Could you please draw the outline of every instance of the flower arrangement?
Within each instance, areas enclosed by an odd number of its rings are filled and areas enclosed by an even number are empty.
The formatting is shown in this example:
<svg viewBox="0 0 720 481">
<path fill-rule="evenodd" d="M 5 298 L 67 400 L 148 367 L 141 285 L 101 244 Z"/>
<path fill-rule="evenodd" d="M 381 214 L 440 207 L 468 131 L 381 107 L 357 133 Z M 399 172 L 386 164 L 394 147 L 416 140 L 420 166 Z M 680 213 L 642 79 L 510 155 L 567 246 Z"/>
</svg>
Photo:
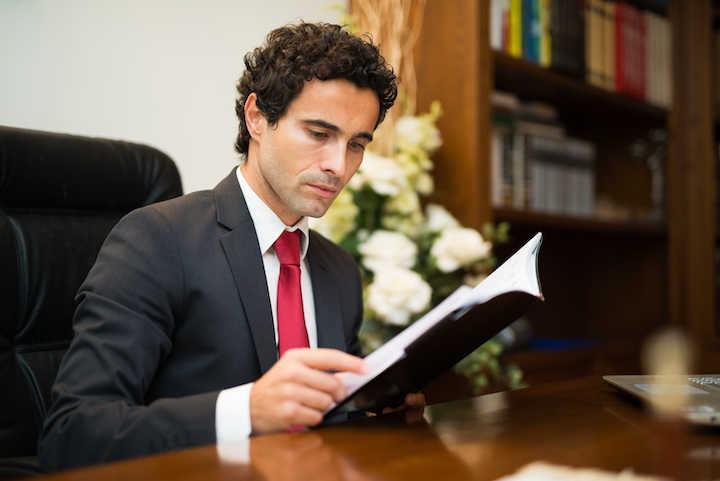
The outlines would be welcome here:
<svg viewBox="0 0 720 481">
<path fill-rule="evenodd" d="M 352 253 L 360 265 L 364 286 L 365 319 L 359 336 L 366 354 L 374 350 L 424 314 L 463 284 L 476 285 L 497 265 L 492 246 L 507 241 L 509 224 L 483 225 L 482 233 L 464 226 L 443 206 L 422 201 L 434 192 L 432 156 L 442 144 L 442 136 L 436 124 L 443 112 L 439 102 L 432 103 L 427 113 L 416 115 L 417 82 L 414 61 L 414 47 L 422 28 L 426 0 L 352 0 L 349 12 L 344 4 L 331 7 L 341 12 L 340 22 L 357 34 L 369 33 L 380 47 L 384 57 L 402 79 L 396 103 L 377 130 L 358 171 L 322 218 L 311 220 L 311 226 Z M 498 362 L 505 343 L 493 338 L 455 366 L 455 371 L 468 378 L 475 393 L 481 392 L 492 379 L 514 388 L 522 386 L 522 372 L 514 366 L 503 366 Z"/>
<path fill-rule="evenodd" d="M 462 284 L 476 285 L 494 268 L 493 243 L 506 242 L 509 226 L 503 223 L 497 226 L 485 225 L 482 233 L 464 226 L 442 206 L 430 203 L 423 207 L 422 199 L 434 192 L 432 155 L 443 143 L 436 122 L 442 113 L 440 103 L 434 102 L 427 113 L 415 116 L 403 115 L 394 123 L 394 135 L 390 155 L 381 155 L 370 149 L 366 151 L 362 165 L 324 217 L 312 221 L 313 228 L 344 247 L 354 255 L 360 266 L 364 284 L 365 319 L 360 334 L 361 342 L 366 353 L 374 350 L 433 307 Z M 456 370 L 470 379 L 475 392 L 481 391 L 492 378 L 512 387 L 520 386 L 522 373 L 513 366 L 501 366 L 497 359 L 504 346 L 498 341 L 492 339 L 456 366 Z"/>
</svg>

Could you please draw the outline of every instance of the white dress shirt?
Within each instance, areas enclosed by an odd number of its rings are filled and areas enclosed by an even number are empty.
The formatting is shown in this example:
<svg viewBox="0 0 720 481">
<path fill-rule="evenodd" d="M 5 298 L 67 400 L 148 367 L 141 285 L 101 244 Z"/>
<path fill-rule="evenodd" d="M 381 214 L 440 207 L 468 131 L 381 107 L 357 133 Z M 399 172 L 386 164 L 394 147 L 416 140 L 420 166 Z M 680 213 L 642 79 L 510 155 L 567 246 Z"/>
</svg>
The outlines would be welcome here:
<svg viewBox="0 0 720 481">
<path fill-rule="evenodd" d="M 286 226 L 270 208 L 261 200 L 244 179 L 240 168 L 237 168 L 237 178 L 255 227 L 264 266 L 271 305 L 275 333 L 276 347 L 278 342 L 277 317 L 276 303 L 280 264 L 273 247 L 274 243 L 284 230 L 294 231 L 300 229 L 301 267 L 301 284 L 304 315 L 310 347 L 317 348 L 317 333 L 312 286 L 306 260 L 308 244 L 308 219 L 304 216 L 295 226 Z M 216 434 L 218 444 L 238 441 L 248 438 L 252 430 L 250 416 L 249 397 L 254 382 L 222 390 L 216 402 Z"/>
</svg>

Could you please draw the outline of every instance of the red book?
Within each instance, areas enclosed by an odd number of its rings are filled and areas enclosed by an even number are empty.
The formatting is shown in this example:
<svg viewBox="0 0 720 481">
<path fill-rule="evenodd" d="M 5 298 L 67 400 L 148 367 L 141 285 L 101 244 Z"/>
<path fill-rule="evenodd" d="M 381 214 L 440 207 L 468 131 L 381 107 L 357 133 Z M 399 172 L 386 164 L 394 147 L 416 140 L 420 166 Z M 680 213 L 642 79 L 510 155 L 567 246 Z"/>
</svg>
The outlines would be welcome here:
<svg viewBox="0 0 720 481">
<path fill-rule="evenodd" d="M 631 60 L 632 54 L 629 46 L 632 36 L 630 30 L 632 26 L 628 17 L 632 15 L 629 5 L 619 0 L 615 5 L 615 90 L 619 93 L 631 94 L 632 90 L 632 80 L 630 72 L 632 68 L 632 64 Z"/>
<path fill-rule="evenodd" d="M 637 34 L 637 46 L 638 56 L 636 66 L 638 72 L 637 93 L 638 97 L 643 100 L 647 100 L 647 79 L 645 66 L 647 62 L 647 55 L 649 54 L 649 50 L 647 47 L 647 34 L 646 17 L 643 12 L 636 10 L 635 13 L 636 20 L 635 22 Z"/>
</svg>

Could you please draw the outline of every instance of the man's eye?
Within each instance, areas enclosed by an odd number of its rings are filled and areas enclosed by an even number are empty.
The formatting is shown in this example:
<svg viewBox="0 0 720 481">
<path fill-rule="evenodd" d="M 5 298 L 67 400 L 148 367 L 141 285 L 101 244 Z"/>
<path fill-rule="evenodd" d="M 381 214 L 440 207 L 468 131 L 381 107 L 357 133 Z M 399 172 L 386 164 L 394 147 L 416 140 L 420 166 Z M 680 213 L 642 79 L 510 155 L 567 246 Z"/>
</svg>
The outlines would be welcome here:
<svg viewBox="0 0 720 481">
<path fill-rule="evenodd" d="M 323 132 L 314 131 L 310 130 L 309 132 L 312 137 L 318 139 L 322 139 L 326 137 L 326 134 Z"/>
<path fill-rule="evenodd" d="M 362 151 L 366 148 L 365 147 L 363 144 L 357 142 L 351 142 L 350 141 L 349 146 L 351 150 L 356 152 L 358 151 Z"/>
</svg>

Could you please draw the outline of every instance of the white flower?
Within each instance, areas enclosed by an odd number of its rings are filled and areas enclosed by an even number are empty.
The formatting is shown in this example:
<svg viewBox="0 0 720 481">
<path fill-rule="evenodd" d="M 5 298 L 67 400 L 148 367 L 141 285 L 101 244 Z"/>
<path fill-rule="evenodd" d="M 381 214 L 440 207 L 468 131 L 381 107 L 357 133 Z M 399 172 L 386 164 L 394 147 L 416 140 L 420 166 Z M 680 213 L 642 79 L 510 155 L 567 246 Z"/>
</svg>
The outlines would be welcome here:
<svg viewBox="0 0 720 481">
<path fill-rule="evenodd" d="M 423 140 L 423 133 L 422 124 L 419 118 L 415 116 L 403 116 L 397 120 L 395 126 L 396 144 L 404 144 L 416 146 L 421 145 Z"/>
<path fill-rule="evenodd" d="M 431 288 L 417 273 L 408 269 L 396 267 L 389 267 L 378 271 L 375 275 L 373 283 L 368 287 L 368 307 L 382 320 L 393 325 L 404 326 L 408 324 L 412 315 L 422 312 L 428 308 L 431 297 Z"/>
<path fill-rule="evenodd" d="M 438 268 L 443 272 L 448 273 L 487 257 L 491 254 L 492 243 L 484 240 L 481 234 L 472 228 L 455 227 L 444 229 L 439 237 L 434 242 L 430 252 L 435 259 Z"/>
<path fill-rule="evenodd" d="M 383 208 L 383 213 L 390 213 L 411 214 L 417 212 L 421 212 L 421 206 L 420 199 L 417 192 L 410 188 L 403 188 L 398 194 L 388 198 Z"/>
<path fill-rule="evenodd" d="M 395 123 L 395 133 L 396 137 L 395 142 L 397 148 L 402 150 L 407 146 L 419 146 L 430 155 L 443 144 L 440 132 L 435 126 L 435 119 L 430 115 L 424 115 L 422 116 L 408 116 L 402 117 Z"/>
<path fill-rule="evenodd" d="M 446 229 L 451 228 L 460 227 L 459 221 L 443 206 L 436 204 L 428 204 L 426 208 L 427 221 L 426 222 L 426 229 L 431 232 L 441 232 Z"/>
<path fill-rule="evenodd" d="M 399 232 L 411 238 L 417 237 L 423 222 L 422 212 L 416 211 L 408 214 L 396 213 L 388 213 L 383 215 L 381 224 L 383 228 Z"/>
<path fill-rule="evenodd" d="M 364 155 L 362 163 L 356 174 L 357 179 L 352 184 L 354 188 L 359 188 L 365 185 L 369 185 L 377 194 L 390 196 L 396 195 L 406 186 L 407 180 L 401 166 L 392 158 L 381 156 L 371 151 L 366 151 Z"/>
<path fill-rule="evenodd" d="M 434 181 L 433 176 L 426 172 L 421 172 L 415 179 L 414 185 L 417 192 L 422 195 L 425 196 L 432 194 L 434 190 Z"/>
<path fill-rule="evenodd" d="M 431 169 L 433 166 L 431 162 L 428 164 L 423 152 L 419 149 L 408 149 L 403 151 L 399 151 L 395 154 L 394 158 L 403 171 L 407 179 L 411 180 L 416 178 L 421 173 Z"/>
<path fill-rule="evenodd" d="M 424 223 L 424 218 L 420 198 L 417 192 L 410 188 L 404 188 L 398 195 L 387 198 L 382 208 L 381 225 L 384 229 L 403 233 L 412 239 L 417 235 Z"/>
<path fill-rule="evenodd" d="M 358 246 L 358 250 L 363 257 L 362 262 L 363 266 L 372 272 L 376 272 L 384 268 L 391 266 L 396 266 L 410 268 L 416 264 L 417 248 L 416 244 L 406 236 L 400 233 L 383 230 L 375 230 L 366 241 Z"/>
</svg>

